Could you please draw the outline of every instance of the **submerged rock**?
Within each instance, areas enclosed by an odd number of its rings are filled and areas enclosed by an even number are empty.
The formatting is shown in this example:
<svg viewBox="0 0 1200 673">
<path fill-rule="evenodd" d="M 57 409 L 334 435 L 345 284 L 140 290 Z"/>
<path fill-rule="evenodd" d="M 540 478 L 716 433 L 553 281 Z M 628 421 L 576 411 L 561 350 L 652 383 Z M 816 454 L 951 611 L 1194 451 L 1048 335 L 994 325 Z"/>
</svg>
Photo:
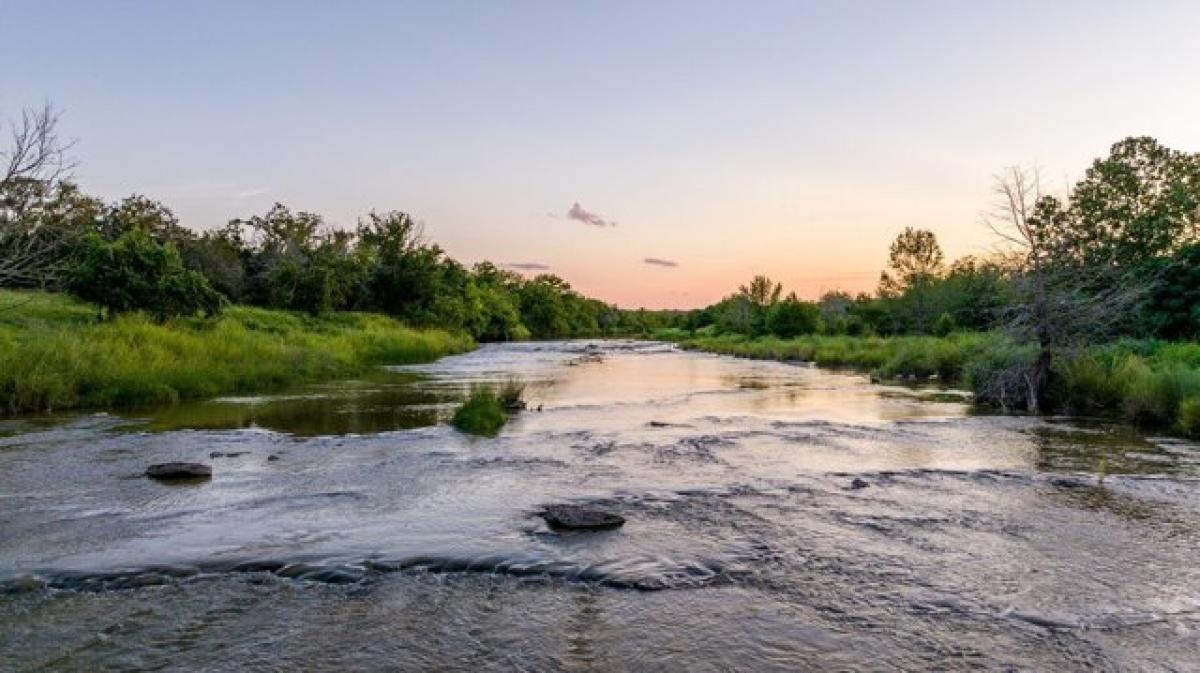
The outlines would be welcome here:
<svg viewBox="0 0 1200 673">
<path fill-rule="evenodd" d="M 149 465 L 144 474 L 151 478 L 168 481 L 173 480 L 186 480 L 209 479 L 212 475 L 212 468 L 206 464 L 183 462 L 170 462 L 166 463 Z"/>
<path fill-rule="evenodd" d="M 581 506 L 571 505 L 550 505 L 540 515 L 551 528 L 567 530 L 608 530 L 621 527 L 625 522 L 625 518 L 613 513 Z"/>
<path fill-rule="evenodd" d="M 865 488 L 869 486 L 868 482 L 860 478 L 854 478 L 851 482 L 849 488 L 855 490 Z"/>
</svg>

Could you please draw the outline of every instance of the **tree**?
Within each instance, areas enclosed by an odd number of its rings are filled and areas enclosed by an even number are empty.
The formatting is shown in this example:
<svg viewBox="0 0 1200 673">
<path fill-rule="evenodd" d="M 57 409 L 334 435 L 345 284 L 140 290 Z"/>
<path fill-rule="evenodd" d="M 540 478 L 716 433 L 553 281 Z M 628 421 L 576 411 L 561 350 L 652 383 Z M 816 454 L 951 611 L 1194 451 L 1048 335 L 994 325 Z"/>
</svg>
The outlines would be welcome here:
<svg viewBox="0 0 1200 673">
<path fill-rule="evenodd" d="M 1200 240 L 1200 155 L 1185 153 L 1165 147 L 1152 137 L 1128 137 L 1114 144 L 1108 157 L 1097 159 L 1071 193 L 1070 234 L 1085 261 L 1090 264 L 1112 264 L 1137 265 Z"/>
<path fill-rule="evenodd" d="M 1158 260 L 1152 272 L 1155 279 L 1149 302 L 1150 329 L 1161 338 L 1193 340 L 1200 336 L 1200 243 L 1183 247 L 1169 257 Z"/>
<path fill-rule="evenodd" d="M 932 289 L 932 304 L 935 312 L 948 315 L 955 326 L 975 330 L 986 330 L 992 328 L 1006 307 L 1011 304 L 1013 291 L 1010 279 L 1011 270 L 1003 258 L 980 259 L 973 256 L 966 256 L 954 262 L 947 273 Z"/>
<path fill-rule="evenodd" d="M 214 281 L 225 287 L 245 287 L 242 295 L 253 304 L 307 311 L 316 314 L 328 311 L 360 307 L 366 302 L 370 282 L 369 269 L 377 267 L 378 257 L 352 233 L 328 227 L 320 215 L 301 211 L 295 212 L 278 202 L 263 215 L 230 222 L 226 228 L 213 234 L 207 234 L 198 241 L 186 236 L 181 246 L 190 265 L 213 274 Z M 234 251 L 243 262 L 241 277 L 232 267 Z"/>
<path fill-rule="evenodd" d="M 897 331 L 926 332 L 938 311 L 934 303 L 933 288 L 943 274 L 944 255 L 932 231 L 908 227 L 890 245 L 889 269 L 881 273 L 878 293 L 881 298 L 890 302 L 894 317 L 900 319 L 895 327 Z"/>
<path fill-rule="evenodd" d="M 530 336 L 529 330 L 522 324 L 519 305 L 515 294 L 507 291 L 501 285 L 476 279 L 471 282 L 466 292 L 467 302 L 467 320 L 466 329 L 474 338 L 485 341 L 500 341 L 521 340 Z"/>
<path fill-rule="evenodd" d="M 820 313 L 821 321 L 826 331 L 832 334 L 843 334 L 848 332 L 851 315 L 851 310 L 854 304 L 854 299 L 849 293 L 842 291 L 830 291 L 822 295 L 817 303 Z"/>
<path fill-rule="evenodd" d="M 896 296 L 919 284 L 925 284 L 939 277 L 943 271 L 944 255 L 932 231 L 908 227 L 891 243 L 889 258 L 889 271 L 884 271 L 881 275 L 879 290 L 880 296 Z"/>
<path fill-rule="evenodd" d="M 1036 343 L 1036 354 L 1032 363 L 1017 363 L 993 375 L 983 394 L 1006 407 L 1022 402 L 1031 413 L 1046 409 L 1054 357 L 1084 344 L 1096 343 L 1126 331 L 1144 299 L 1147 287 L 1129 272 L 1100 259 L 1080 254 L 1080 229 L 1069 204 L 1042 194 L 1037 170 L 1010 169 L 997 178 L 995 206 L 985 216 L 986 224 L 1019 252 L 1019 264 L 1014 274 L 1015 302 L 1006 312 L 1004 327 L 1021 341 Z"/>
<path fill-rule="evenodd" d="M 143 231 L 156 241 L 174 243 L 178 246 L 183 241 L 194 238 L 193 233 L 181 226 L 177 217 L 165 204 L 142 195 L 135 194 L 107 207 L 103 218 L 100 222 L 98 228 L 101 234 L 109 240 L 115 240 L 127 232 L 138 230 Z"/>
<path fill-rule="evenodd" d="M 792 293 L 785 300 L 778 302 L 770 308 L 767 314 L 766 327 L 769 332 L 781 338 L 791 338 L 802 335 L 813 334 L 821 329 L 821 311 L 815 304 L 801 301 Z"/>
<path fill-rule="evenodd" d="M 185 267 L 199 272 L 207 278 L 212 286 L 231 301 L 238 303 L 245 301 L 247 286 L 246 259 L 249 255 L 242 242 L 238 228 L 228 226 L 218 230 L 206 232 L 200 236 L 186 239 L 178 245 Z"/>
<path fill-rule="evenodd" d="M 405 213 L 392 211 L 383 213 L 372 212 L 359 222 L 358 237 L 368 259 L 369 268 L 368 283 L 371 306 L 397 316 L 418 322 L 431 322 L 433 303 L 445 292 L 444 282 L 447 269 L 444 264 L 444 254 L 440 247 L 425 242 L 422 226 Z"/>
<path fill-rule="evenodd" d="M 0 151 L 0 220 L 8 222 L 20 220 L 28 211 L 53 192 L 56 186 L 69 180 L 76 163 L 69 153 L 75 142 L 60 138 L 57 127 L 61 116 L 48 102 L 38 109 L 24 109 L 20 119 L 9 123 L 10 146 Z"/>
<path fill-rule="evenodd" d="M 59 115 L 48 102 L 41 109 L 25 109 L 19 119 L 8 124 L 10 145 L 0 148 L 0 286 L 52 286 L 58 282 L 63 263 L 79 232 L 71 224 L 78 220 L 76 206 L 87 209 L 95 205 L 94 200 L 83 198 L 69 181 L 75 163 L 69 153 L 74 143 L 58 136 Z"/>
<path fill-rule="evenodd" d="M 111 242 L 94 233 L 84 240 L 77 262 L 69 274 L 68 289 L 82 299 L 101 305 L 111 313 L 145 310 L 159 320 L 178 315 L 215 314 L 220 310 L 223 298 L 211 288 L 204 277 L 197 272 L 185 269 L 173 244 L 155 242 L 146 231 L 132 230 Z"/>
<path fill-rule="evenodd" d="M 292 307 L 316 314 L 357 307 L 364 293 L 366 274 L 361 255 L 356 254 L 353 235 L 343 231 L 331 231 L 317 239 L 317 243 L 307 251 L 303 264 L 299 269 L 292 297 Z"/>
<path fill-rule="evenodd" d="M 782 291 L 782 285 L 765 275 L 756 275 L 749 284 L 740 286 L 738 293 L 759 307 L 766 308 L 771 306 L 779 301 Z"/>
<path fill-rule="evenodd" d="M 736 293 L 723 299 L 713 306 L 714 321 L 720 331 L 748 335 L 760 334 L 763 330 L 763 309 L 745 295 L 740 293 Z"/>
<path fill-rule="evenodd" d="M 712 315 L 719 328 L 724 331 L 756 336 L 766 332 L 766 320 L 769 309 L 780 301 L 783 285 L 761 274 L 755 276 L 750 283 L 739 286 L 738 291 L 722 300 L 712 307 Z"/>
<path fill-rule="evenodd" d="M 536 338 L 558 338 L 568 336 L 571 332 L 571 325 L 567 308 L 563 300 L 566 291 L 570 289 L 568 284 L 559 277 L 549 274 L 541 274 L 525 284 L 520 291 L 520 309 L 523 323 Z"/>
</svg>

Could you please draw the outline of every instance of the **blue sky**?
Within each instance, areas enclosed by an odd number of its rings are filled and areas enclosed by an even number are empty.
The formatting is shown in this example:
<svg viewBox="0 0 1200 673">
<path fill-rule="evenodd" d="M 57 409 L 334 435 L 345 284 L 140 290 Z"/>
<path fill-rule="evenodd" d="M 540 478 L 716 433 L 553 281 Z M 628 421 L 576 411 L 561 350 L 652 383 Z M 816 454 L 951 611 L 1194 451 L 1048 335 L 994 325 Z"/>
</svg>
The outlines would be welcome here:
<svg viewBox="0 0 1200 673">
<path fill-rule="evenodd" d="M 908 225 L 934 229 L 950 255 L 987 252 L 994 241 L 977 216 L 987 206 L 992 175 L 1008 165 L 1038 163 L 1059 189 L 1118 138 L 1146 133 L 1182 150 L 1200 151 L 1200 3 L 1010 2 L 614 3 L 0 2 L 0 56 L 9 66 L 0 71 L 0 112 L 6 117 L 48 98 L 65 111 L 64 131 L 79 138 L 80 183 L 111 199 L 137 192 L 165 201 L 194 229 L 265 210 L 274 201 L 322 213 L 335 225 L 347 226 L 369 209 L 405 209 L 426 223 L 428 233 L 458 259 L 546 265 L 587 293 L 626 305 L 691 306 L 708 303 L 755 272 L 767 272 L 808 297 L 835 287 L 871 287 L 894 234 Z M 617 225 L 603 228 L 567 216 L 575 204 Z"/>
</svg>

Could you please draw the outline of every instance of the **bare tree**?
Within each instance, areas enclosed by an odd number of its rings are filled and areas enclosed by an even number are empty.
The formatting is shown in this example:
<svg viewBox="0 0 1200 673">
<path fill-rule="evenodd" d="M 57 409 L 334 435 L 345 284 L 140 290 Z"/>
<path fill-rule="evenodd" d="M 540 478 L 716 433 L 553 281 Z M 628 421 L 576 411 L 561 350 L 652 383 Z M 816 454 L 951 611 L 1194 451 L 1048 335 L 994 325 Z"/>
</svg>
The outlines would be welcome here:
<svg viewBox="0 0 1200 673">
<path fill-rule="evenodd" d="M 992 380 L 983 385 L 985 395 L 1006 407 L 1022 405 L 1032 412 L 1044 411 L 1053 358 L 1088 344 L 1100 342 L 1127 330 L 1147 293 L 1147 281 L 1126 272 L 1116 259 L 1096 260 L 1082 256 L 1078 217 L 1056 197 L 1043 194 L 1038 170 L 1012 167 L 996 177 L 994 205 L 983 217 L 987 226 L 1017 255 L 1013 278 L 1022 299 L 1008 309 L 1004 325 L 1019 341 L 1035 343 L 1037 351 L 1032 363 L 1020 363 L 993 373 Z"/>
<path fill-rule="evenodd" d="M 66 244 L 64 232 L 51 230 L 49 212 L 59 208 L 75 164 L 69 153 L 75 142 L 61 138 L 58 132 L 59 114 L 49 102 L 38 108 L 24 110 L 19 118 L 8 124 L 9 145 L 0 149 L 0 286 L 27 286 L 44 284 L 59 260 Z"/>
</svg>

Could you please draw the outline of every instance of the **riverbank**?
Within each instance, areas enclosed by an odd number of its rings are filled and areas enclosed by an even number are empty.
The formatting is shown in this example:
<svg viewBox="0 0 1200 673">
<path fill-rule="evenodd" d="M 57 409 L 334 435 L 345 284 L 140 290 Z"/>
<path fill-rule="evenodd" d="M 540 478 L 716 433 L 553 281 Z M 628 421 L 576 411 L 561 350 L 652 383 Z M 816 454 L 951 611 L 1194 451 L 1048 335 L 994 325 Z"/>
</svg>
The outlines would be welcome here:
<svg viewBox="0 0 1200 673">
<path fill-rule="evenodd" d="M 97 307 L 56 293 L 0 291 L 0 409 L 10 413 L 35 412 L 76 408 L 137 407 L 232 393 L 266 392 L 297 384 L 355 376 L 379 365 L 425 362 L 474 348 L 471 338 L 437 329 L 415 329 L 378 314 L 338 312 L 315 318 L 303 313 L 233 306 L 213 320 L 175 319 L 159 324 L 138 313 L 101 321 Z"/>
<path fill-rule="evenodd" d="M 986 392 L 998 371 L 1033 357 L 1033 349 L 994 333 L 957 333 L 944 337 L 922 336 L 866 337 L 811 335 L 786 340 L 772 337 L 748 338 L 736 335 L 705 336 L 665 330 L 654 336 L 674 342 L 684 349 L 758 359 L 813 362 L 820 366 L 853 368 L 887 380 L 936 380 L 962 385 L 976 393 L 981 404 L 995 403 Z M 1072 355 L 1058 357 L 1053 367 L 1050 400 L 1056 412 L 1119 417 L 1142 427 L 1160 429 L 1200 439 L 1200 344 L 1192 342 L 1168 342 L 1153 340 L 1123 340 L 1112 344 L 1090 347 Z"/>
</svg>

